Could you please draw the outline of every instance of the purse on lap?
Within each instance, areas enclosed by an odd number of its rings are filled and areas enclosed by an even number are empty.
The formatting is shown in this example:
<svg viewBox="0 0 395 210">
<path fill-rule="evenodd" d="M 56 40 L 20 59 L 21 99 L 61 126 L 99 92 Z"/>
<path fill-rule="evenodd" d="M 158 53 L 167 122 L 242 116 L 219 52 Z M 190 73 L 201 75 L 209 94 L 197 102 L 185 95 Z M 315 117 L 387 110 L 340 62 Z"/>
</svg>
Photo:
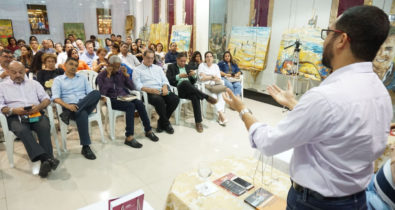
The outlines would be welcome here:
<svg viewBox="0 0 395 210">
<path fill-rule="evenodd" d="M 205 88 L 211 92 L 216 94 L 220 93 L 225 92 L 227 87 L 224 85 L 223 85 L 221 81 L 216 81 L 215 84 L 211 85 L 209 84 L 205 84 Z"/>
</svg>

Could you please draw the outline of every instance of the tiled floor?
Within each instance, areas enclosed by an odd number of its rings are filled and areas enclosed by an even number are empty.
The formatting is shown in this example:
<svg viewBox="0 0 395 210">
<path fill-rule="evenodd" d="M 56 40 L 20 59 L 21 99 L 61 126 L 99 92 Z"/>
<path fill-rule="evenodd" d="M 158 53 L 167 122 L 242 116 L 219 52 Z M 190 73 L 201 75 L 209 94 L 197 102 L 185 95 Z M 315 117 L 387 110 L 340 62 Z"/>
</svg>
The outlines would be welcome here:
<svg viewBox="0 0 395 210">
<path fill-rule="evenodd" d="M 197 133 L 194 128 L 192 112 L 188 109 L 187 116 L 181 118 L 182 125 L 174 126 L 176 134 L 170 135 L 163 133 L 157 134 L 161 141 L 154 143 L 144 137 L 140 122 L 136 120 L 136 132 L 137 138 L 144 146 L 139 150 L 128 147 L 123 144 L 124 136 L 124 122 L 122 118 L 118 118 L 116 131 L 117 140 L 112 143 L 106 135 L 107 143 L 102 145 L 96 125 L 94 126 L 92 147 L 97 157 L 95 161 L 87 160 L 79 153 L 81 149 L 75 129 L 69 134 L 67 144 L 69 151 L 60 156 L 61 163 L 56 171 L 52 172 L 47 179 L 42 179 L 38 176 L 32 175 L 30 163 L 27 158 L 25 150 L 21 142 L 16 142 L 14 155 L 15 163 L 15 168 L 10 168 L 7 160 L 4 144 L 0 144 L 0 210 L 37 209 L 41 210 L 46 209 L 76 209 L 98 201 L 119 196 L 140 189 L 144 190 L 146 200 L 156 209 L 164 209 L 168 191 L 175 176 L 180 173 L 189 170 L 194 170 L 199 162 L 203 160 L 213 161 L 232 156 L 239 157 L 254 156 L 254 150 L 250 148 L 247 132 L 237 113 L 227 110 L 226 116 L 229 120 L 227 127 L 221 127 L 213 119 L 204 119 L 204 133 Z M 246 104 L 250 107 L 258 119 L 273 125 L 284 117 L 282 109 L 251 100 L 245 99 Z M 288 163 L 291 153 L 287 152 L 281 155 L 280 159 Z M 156 120 L 153 119 L 151 124 L 156 127 Z"/>
</svg>

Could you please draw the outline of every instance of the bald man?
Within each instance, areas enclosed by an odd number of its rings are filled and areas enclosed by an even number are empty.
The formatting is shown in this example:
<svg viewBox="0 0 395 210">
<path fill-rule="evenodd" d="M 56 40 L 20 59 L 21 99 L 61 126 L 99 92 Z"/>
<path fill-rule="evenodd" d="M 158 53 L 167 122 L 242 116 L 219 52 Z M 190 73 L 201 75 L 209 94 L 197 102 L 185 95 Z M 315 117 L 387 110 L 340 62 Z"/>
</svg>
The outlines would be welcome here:
<svg viewBox="0 0 395 210">
<path fill-rule="evenodd" d="M 49 97 L 41 85 L 37 81 L 25 79 L 25 68 L 23 64 L 13 60 L 9 65 L 7 71 L 9 75 L 4 81 L 0 83 L 0 110 L 7 118 L 9 128 L 16 136 L 22 140 L 29 157 L 32 162 L 41 161 L 39 175 L 43 178 L 47 177 L 50 171 L 56 169 L 60 161 L 54 158 L 51 141 L 49 119 L 45 116 L 43 111 L 50 103 Z M 32 133 L 32 131 L 36 131 L 38 138 L 38 143 Z"/>
</svg>

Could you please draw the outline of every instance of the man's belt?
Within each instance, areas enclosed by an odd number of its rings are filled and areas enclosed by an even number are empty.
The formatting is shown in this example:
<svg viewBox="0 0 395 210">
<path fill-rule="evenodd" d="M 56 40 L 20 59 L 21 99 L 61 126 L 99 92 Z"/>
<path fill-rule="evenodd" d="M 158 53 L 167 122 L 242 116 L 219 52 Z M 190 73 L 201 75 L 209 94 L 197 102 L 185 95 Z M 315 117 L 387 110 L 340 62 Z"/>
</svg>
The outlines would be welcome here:
<svg viewBox="0 0 395 210">
<path fill-rule="evenodd" d="M 356 196 L 362 195 L 366 191 L 362 191 L 351 195 L 339 197 L 326 197 L 317 192 L 310 189 L 304 187 L 292 181 L 292 187 L 297 191 L 303 193 L 304 193 L 306 190 L 308 195 L 315 198 L 315 199 L 322 200 L 333 201 L 346 200 L 354 198 Z"/>
</svg>

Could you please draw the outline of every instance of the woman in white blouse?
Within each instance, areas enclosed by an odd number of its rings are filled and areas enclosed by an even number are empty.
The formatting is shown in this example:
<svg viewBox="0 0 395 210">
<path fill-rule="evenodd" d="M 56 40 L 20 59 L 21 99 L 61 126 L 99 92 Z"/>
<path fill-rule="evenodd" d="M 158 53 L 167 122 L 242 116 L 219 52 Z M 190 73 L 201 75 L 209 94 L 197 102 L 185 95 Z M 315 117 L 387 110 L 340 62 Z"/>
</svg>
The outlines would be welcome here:
<svg viewBox="0 0 395 210">
<path fill-rule="evenodd" d="M 205 58 L 205 62 L 200 64 L 198 69 L 200 81 L 204 84 L 212 84 L 212 85 L 220 83 L 223 84 L 223 82 L 221 78 L 220 70 L 217 64 L 213 63 L 213 54 L 211 51 L 207 51 L 204 56 Z M 215 105 L 215 109 L 218 115 L 218 123 L 223 126 L 227 125 L 226 124 L 227 120 L 224 115 L 225 103 L 224 99 L 223 101 L 222 93 L 217 93 L 219 94 L 209 92 L 206 88 L 205 90 L 206 94 L 210 95 L 218 100 L 216 104 Z"/>
</svg>

